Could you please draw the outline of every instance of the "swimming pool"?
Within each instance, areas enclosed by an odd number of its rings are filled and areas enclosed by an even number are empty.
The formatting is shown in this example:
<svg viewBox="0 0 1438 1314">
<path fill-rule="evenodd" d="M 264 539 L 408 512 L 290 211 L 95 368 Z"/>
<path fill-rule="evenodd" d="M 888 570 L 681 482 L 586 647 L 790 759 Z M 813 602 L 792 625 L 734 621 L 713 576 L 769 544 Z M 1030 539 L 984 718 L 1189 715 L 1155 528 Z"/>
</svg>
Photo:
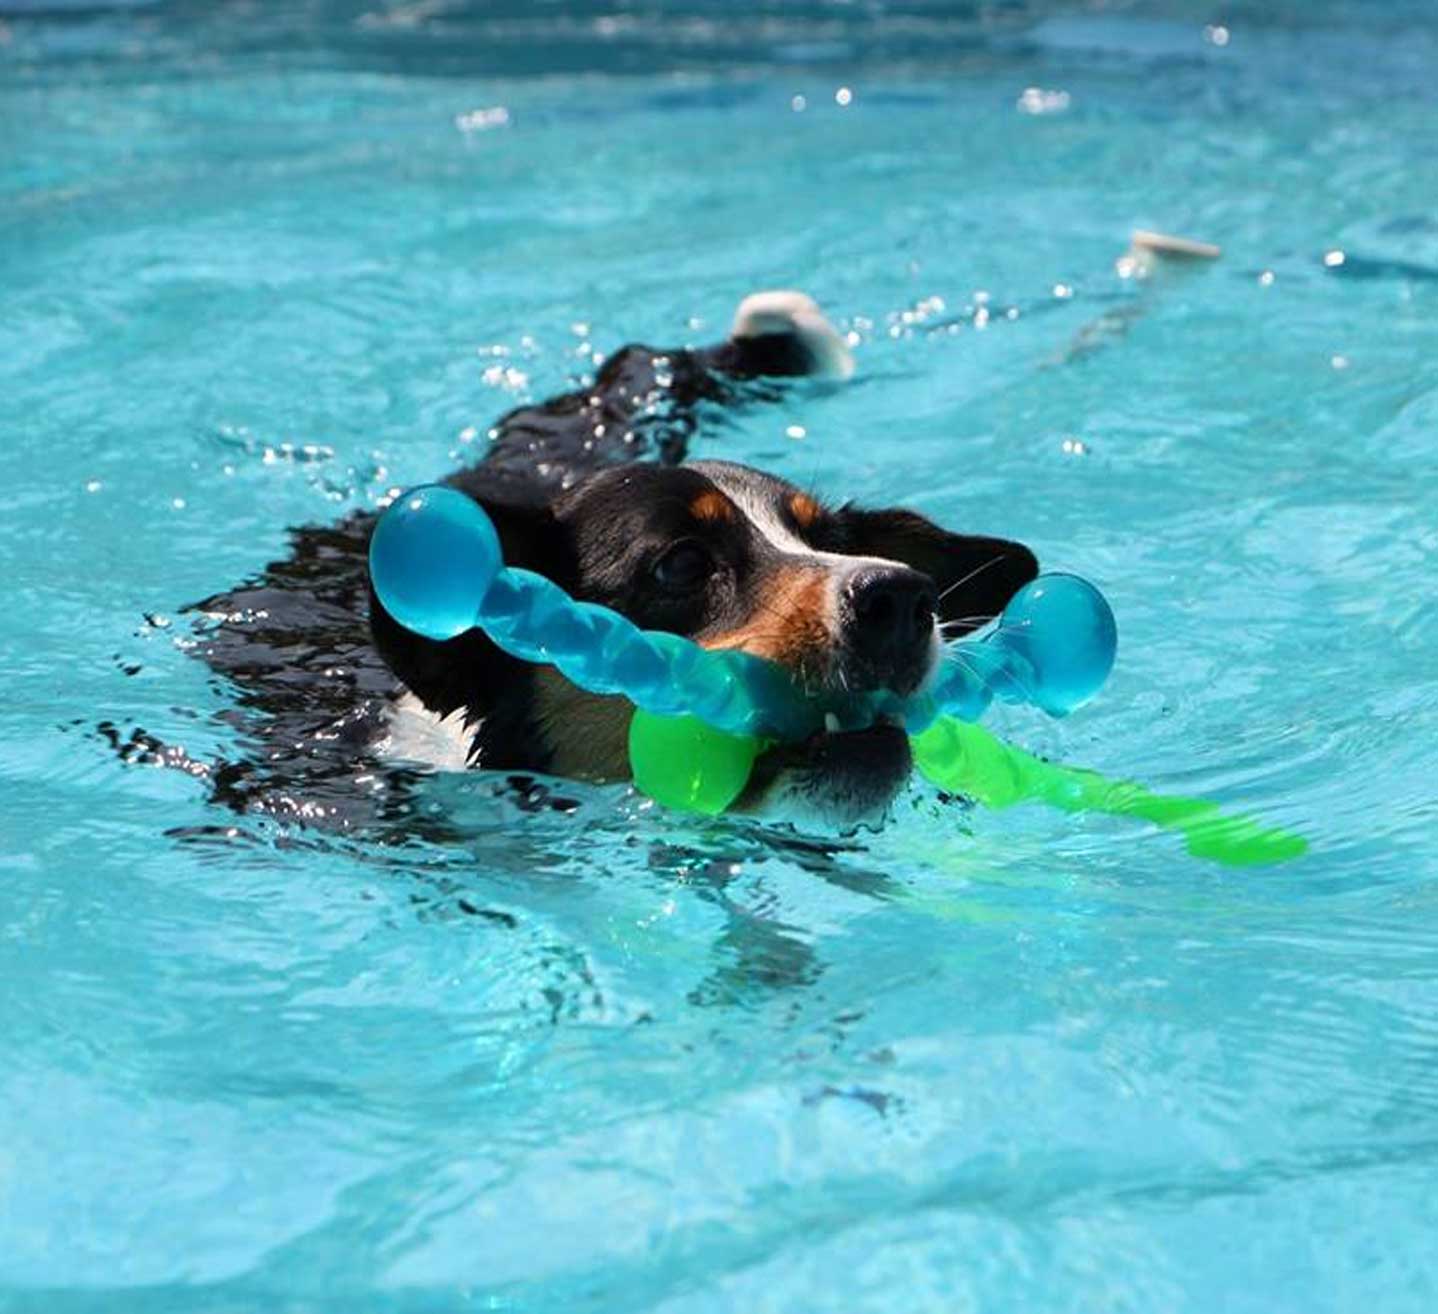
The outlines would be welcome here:
<svg viewBox="0 0 1438 1314">
<path fill-rule="evenodd" d="M 382 1310 L 1431 1310 L 1438 1295 L 1438 791 L 1438 475 L 1438 36 L 1427 5 L 1075 8 L 809 5 L 793 8 L 406 5 L 61 7 L 0 0 L 0 421 L 10 509 L 0 526 L 6 695 L 0 711 L 0 1310 Z M 414 822 L 348 832 L 215 806 L 202 779 L 116 754 L 138 727 L 205 763 L 244 752 L 236 696 L 187 653 L 195 622 L 180 609 L 284 554 L 286 525 L 330 519 L 468 458 L 499 411 L 558 389 L 620 343 L 717 337 L 742 293 L 771 284 L 805 287 L 855 336 L 858 378 L 717 423 L 700 445 L 857 500 L 906 501 L 950 524 L 1014 536 L 1103 585 L 1120 617 L 1120 661 L 1106 694 L 1064 724 L 1011 709 L 991 723 L 1030 749 L 1256 813 L 1308 836 L 1311 852 L 1281 866 L 1229 870 L 1138 824 L 1040 810 L 964 811 L 915 788 L 887 828 L 820 857 L 743 825 L 664 817 L 621 790 L 562 785 L 528 806 L 481 775 L 427 780 Z M 1135 225 L 1221 242 L 1213 267 L 1139 284 L 1114 270 Z"/>
</svg>

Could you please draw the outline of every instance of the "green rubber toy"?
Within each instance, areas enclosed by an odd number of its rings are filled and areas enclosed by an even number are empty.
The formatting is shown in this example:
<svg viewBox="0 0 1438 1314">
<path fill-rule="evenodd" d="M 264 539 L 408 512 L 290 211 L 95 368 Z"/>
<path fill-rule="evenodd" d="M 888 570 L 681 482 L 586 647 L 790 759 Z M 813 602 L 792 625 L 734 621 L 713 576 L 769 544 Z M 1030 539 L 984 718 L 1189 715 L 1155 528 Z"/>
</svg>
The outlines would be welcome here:
<svg viewBox="0 0 1438 1314">
<path fill-rule="evenodd" d="M 1094 771 L 1052 764 L 1005 743 L 978 725 L 944 717 L 911 739 L 917 769 L 940 789 L 964 795 L 995 809 L 1035 800 L 1071 813 L 1090 812 L 1140 819 L 1183 836 L 1190 853 L 1236 868 L 1289 861 L 1307 852 L 1307 841 L 1301 836 L 1241 814 L 1224 814 L 1215 803 L 1203 799 L 1155 793 L 1136 783 L 1110 779 Z"/>
<path fill-rule="evenodd" d="M 764 741 L 759 738 L 726 733 L 693 716 L 663 717 L 636 707 L 629 729 L 629 751 L 634 780 L 639 790 L 665 807 L 715 816 L 727 808 L 741 795 Z"/>
<path fill-rule="evenodd" d="M 1005 743 L 976 724 L 944 716 L 911 740 L 916 768 L 939 789 L 969 797 L 996 810 L 1027 802 L 1041 802 L 1071 813 L 1090 812 L 1139 819 L 1183 836 L 1190 853 L 1236 868 L 1288 861 L 1302 855 L 1309 847 L 1303 837 L 1243 815 L 1226 815 L 1210 800 L 1155 793 L 1133 782 L 1110 779 L 1094 771 L 1047 762 Z M 756 738 L 724 733 L 693 717 L 660 717 L 639 709 L 631 721 L 629 745 L 635 783 L 642 792 L 666 807 L 708 815 L 720 815 L 740 797 L 764 742 Z"/>
</svg>

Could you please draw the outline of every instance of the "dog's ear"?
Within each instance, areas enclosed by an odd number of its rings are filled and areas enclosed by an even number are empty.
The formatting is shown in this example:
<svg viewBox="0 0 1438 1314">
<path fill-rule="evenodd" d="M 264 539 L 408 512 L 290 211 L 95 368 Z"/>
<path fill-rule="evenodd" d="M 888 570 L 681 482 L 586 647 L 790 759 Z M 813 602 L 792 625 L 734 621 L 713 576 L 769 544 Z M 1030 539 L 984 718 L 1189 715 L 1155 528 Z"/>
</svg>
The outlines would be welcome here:
<svg viewBox="0 0 1438 1314">
<path fill-rule="evenodd" d="M 898 509 L 868 511 L 846 506 L 836 514 L 846 551 L 896 560 L 931 577 L 940 593 L 939 616 L 946 624 L 949 638 L 975 630 L 999 614 L 1016 592 L 1039 573 L 1036 556 L 1026 547 L 1014 541 L 988 537 L 960 535 L 947 532 L 913 511 Z"/>
</svg>

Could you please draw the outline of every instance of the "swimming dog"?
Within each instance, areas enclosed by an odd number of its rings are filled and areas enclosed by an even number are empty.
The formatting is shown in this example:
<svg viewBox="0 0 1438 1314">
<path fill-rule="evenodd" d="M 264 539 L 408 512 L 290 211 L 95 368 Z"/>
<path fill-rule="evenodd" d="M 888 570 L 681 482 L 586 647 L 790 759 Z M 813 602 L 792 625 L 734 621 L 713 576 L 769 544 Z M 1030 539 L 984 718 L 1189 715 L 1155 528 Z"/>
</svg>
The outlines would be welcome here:
<svg viewBox="0 0 1438 1314">
<path fill-rule="evenodd" d="M 728 339 L 714 346 L 665 350 L 628 345 L 608 359 L 588 386 L 506 414 L 493 426 L 484 458 L 443 481 L 477 500 L 496 523 L 507 563 L 547 574 L 574 596 L 614 608 L 643 627 L 683 634 L 710 648 L 735 648 L 781 663 L 811 690 L 918 690 L 934 672 L 940 643 L 984 624 L 1038 571 L 1032 551 L 1006 539 L 949 532 L 909 509 L 829 505 L 785 480 L 733 462 L 685 459 L 706 407 L 754 404 L 777 398 L 785 380 L 807 377 L 847 378 L 854 368 L 847 346 L 810 298 L 796 291 L 754 293 L 739 305 Z M 439 643 L 398 626 L 369 589 L 364 556 L 376 513 L 360 510 L 334 526 L 296 530 L 293 552 L 247 585 L 197 604 L 208 619 L 198 649 L 256 715 L 244 728 L 264 751 L 215 775 L 216 792 L 235 804 L 276 808 L 275 763 L 285 761 L 329 782 L 372 778 L 377 760 L 611 781 L 626 779 L 627 701 L 583 693 L 552 669 L 510 659 L 476 629 Z M 770 814 L 794 810 L 843 826 L 881 814 L 910 773 L 910 748 L 901 727 L 881 722 L 861 731 L 828 730 L 762 754 L 737 810 Z"/>
</svg>

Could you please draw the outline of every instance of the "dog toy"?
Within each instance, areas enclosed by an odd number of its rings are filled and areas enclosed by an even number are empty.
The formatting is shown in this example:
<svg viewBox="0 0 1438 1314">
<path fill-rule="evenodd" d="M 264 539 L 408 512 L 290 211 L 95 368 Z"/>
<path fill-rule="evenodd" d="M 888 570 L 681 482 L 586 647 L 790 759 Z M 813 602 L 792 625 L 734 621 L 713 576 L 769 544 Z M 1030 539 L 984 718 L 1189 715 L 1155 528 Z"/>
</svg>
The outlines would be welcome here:
<svg viewBox="0 0 1438 1314">
<path fill-rule="evenodd" d="M 1045 761 L 994 737 L 982 727 L 943 716 L 911 741 L 916 767 L 941 790 L 968 797 L 997 810 L 1025 802 L 1040 802 L 1070 813 L 1088 812 L 1143 820 L 1159 828 L 1180 834 L 1192 855 L 1237 868 L 1285 862 L 1305 854 L 1309 843 L 1301 835 L 1270 825 L 1250 815 L 1223 813 L 1216 803 L 1200 798 L 1158 793 L 1131 781 L 1111 779 L 1095 771 Z"/>
<path fill-rule="evenodd" d="M 928 691 L 905 699 L 889 693 L 808 697 L 777 664 L 741 652 L 708 650 L 678 635 L 643 630 L 609 608 L 574 600 L 547 577 L 504 565 L 496 530 L 482 507 L 459 491 L 430 484 L 397 497 L 380 519 L 370 540 L 370 574 L 378 598 L 398 623 L 431 639 L 447 640 L 479 625 L 499 648 L 522 660 L 553 665 L 573 683 L 595 694 L 621 694 L 635 704 L 629 744 L 634 780 L 643 792 L 667 805 L 708 813 L 720 812 L 738 797 L 765 742 L 799 740 L 825 727 L 861 729 L 883 715 L 918 736 L 948 713 L 974 721 L 995 698 L 1034 705 L 1062 717 L 1100 689 L 1112 666 L 1117 639 L 1112 611 L 1095 587 L 1071 575 L 1041 575 L 1018 592 L 995 624 L 981 635 L 946 647 L 939 677 Z"/>
</svg>

